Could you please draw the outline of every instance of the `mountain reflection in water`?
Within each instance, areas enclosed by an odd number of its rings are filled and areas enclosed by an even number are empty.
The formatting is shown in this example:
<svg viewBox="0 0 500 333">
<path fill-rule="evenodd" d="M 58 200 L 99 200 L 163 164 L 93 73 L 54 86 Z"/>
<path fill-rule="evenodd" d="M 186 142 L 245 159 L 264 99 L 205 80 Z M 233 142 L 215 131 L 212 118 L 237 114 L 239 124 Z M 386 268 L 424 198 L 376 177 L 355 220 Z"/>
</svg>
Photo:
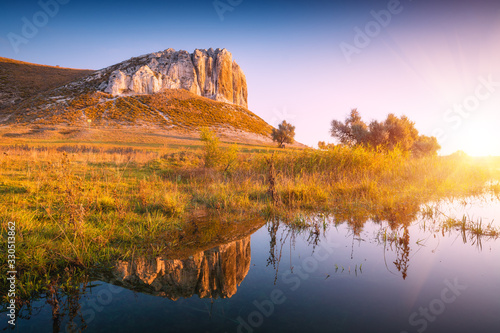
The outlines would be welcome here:
<svg viewBox="0 0 500 333">
<path fill-rule="evenodd" d="M 328 216 L 320 213 L 302 216 L 288 223 L 279 218 L 270 219 L 265 223 L 217 223 L 185 231 L 189 238 L 174 252 L 162 252 L 151 255 L 133 255 L 129 259 L 116 262 L 111 270 L 104 268 L 91 276 L 81 276 L 70 270 L 65 278 L 57 279 L 45 290 L 21 307 L 16 329 L 22 332 L 162 332 L 262 332 L 415 332 L 429 325 L 427 332 L 497 332 L 499 327 L 500 293 L 497 282 L 500 278 L 498 255 L 500 248 L 500 202 L 497 197 L 442 201 L 419 206 L 399 204 L 394 210 L 378 210 L 372 216 L 361 210 L 339 209 L 339 213 Z M 462 288 L 454 303 L 446 303 L 446 312 L 437 311 L 436 320 L 425 322 L 419 310 L 438 304 L 443 291 L 451 282 Z M 271 316 L 270 301 L 278 289 L 286 302 L 274 303 Z"/>
<path fill-rule="evenodd" d="M 233 296 L 236 292 L 238 287 L 249 272 L 251 258 L 250 235 L 245 238 L 221 245 L 211 249 L 199 252 L 184 259 L 168 259 L 160 256 L 153 259 L 141 258 L 136 258 L 132 260 L 118 262 L 115 269 L 112 273 L 112 278 L 109 282 L 133 290 L 138 290 L 154 295 L 176 300 L 182 297 L 187 298 L 197 295 L 201 298 L 227 298 Z"/>
</svg>

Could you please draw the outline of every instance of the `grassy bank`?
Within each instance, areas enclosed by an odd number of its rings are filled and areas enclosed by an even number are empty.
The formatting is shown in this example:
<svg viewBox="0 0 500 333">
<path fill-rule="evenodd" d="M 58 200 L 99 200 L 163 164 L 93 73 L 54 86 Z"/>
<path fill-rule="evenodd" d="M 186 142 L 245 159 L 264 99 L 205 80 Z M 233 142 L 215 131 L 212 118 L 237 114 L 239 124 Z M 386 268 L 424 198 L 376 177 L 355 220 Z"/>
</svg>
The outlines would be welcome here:
<svg viewBox="0 0 500 333">
<path fill-rule="evenodd" d="M 138 148 L 67 145 L 46 145 L 42 146 L 0 146 L 0 221 L 2 229 L 2 249 L 7 247 L 7 225 L 10 220 L 16 222 L 17 242 L 17 270 L 21 272 L 19 289 L 23 297 L 45 286 L 48 280 L 69 265 L 87 270 L 93 267 L 110 265 L 114 259 L 127 258 L 138 252 L 154 254 L 181 250 L 192 242 L 209 244 L 229 227 L 257 217 L 263 220 L 276 216 L 291 223 L 300 224 L 303 216 L 313 212 L 322 212 L 337 221 L 348 221 L 359 229 L 368 219 L 385 220 L 396 225 L 408 223 L 414 219 L 423 203 L 445 197 L 461 197 L 481 194 L 488 190 L 500 195 L 500 185 L 485 185 L 488 180 L 500 178 L 498 161 L 463 157 L 435 157 L 412 159 L 397 151 L 378 153 L 360 148 L 352 149 L 338 147 L 328 150 L 279 150 L 262 147 L 239 152 L 231 166 L 217 164 L 211 168 L 204 168 L 204 152 L 202 148 Z M 2 256 L 2 271 L 7 271 L 6 257 Z M 5 279 L 0 287 L 6 288 Z"/>
</svg>

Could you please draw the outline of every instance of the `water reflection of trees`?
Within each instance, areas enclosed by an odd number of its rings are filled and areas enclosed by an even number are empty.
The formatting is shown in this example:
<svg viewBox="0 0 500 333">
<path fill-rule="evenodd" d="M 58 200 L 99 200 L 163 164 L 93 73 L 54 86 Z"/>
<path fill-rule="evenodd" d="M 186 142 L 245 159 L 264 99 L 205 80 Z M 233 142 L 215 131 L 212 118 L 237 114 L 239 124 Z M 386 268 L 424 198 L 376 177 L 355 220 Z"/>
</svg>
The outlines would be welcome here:
<svg viewBox="0 0 500 333">
<path fill-rule="evenodd" d="M 83 296 L 86 292 L 88 284 L 88 276 L 81 271 L 74 268 L 67 268 L 62 276 L 52 279 L 50 283 L 46 286 L 45 291 L 30 300 L 21 300 L 15 303 L 20 304 L 17 315 L 17 319 L 29 320 L 33 317 L 37 317 L 43 310 L 46 306 L 50 307 L 52 326 L 52 332 L 56 333 L 63 332 L 74 332 L 81 331 L 87 328 L 86 322 L 82 315 L 81 302 Z M 72 330 L 77 326 L 78 330 Z"/>
<path fill-rule="evenodd" d="M 272 266 L 275 270 L 275 276 L 274 283 L 276 283 L 278 276 L 280 264 L 283 252 L 283 248 L 289 238 L 290 254 L 296 238 L 300 234 L 307 233 L 307 242 L 312 248 L 312 253 L 314 253 L 315 247 L 320 244 L 321 240 L 318 223 L 312 222 L 311 228 L 303 227 L 297 228 L 296 226 L 283 224 L 286 228 L 279 229 L 280 221 L 278 220 L 269 221 L 268 230 L 271 238 L 270 245 L 269 256 L 267 260 L 267 265 Z M 411 251 L 410 246 L 410 233 L 407 226 L 402 228 L 403 232 L 403 236 L 384 239 L 384 257 L 388 245 L 396 255 L 396 259 L 392 262 L 396 268 L 401 274 L 404 280 L 407 277 L 410 257 L 409 256 Z M 352 229 L 352 241 L 351 258 L 353 260 L 354 242 L 357 238 L 362 228 L 359 224 L 349 225 Z M 280 241 L 277 243 L 277 233 L 281 230 Z M 290 262 L 290 269 L 293 274 L 293 267 Z"/>
<path fill-rule="evenodd" d="M 286 219 L 272 219 L 268 224 L 268 230 L 270 237 L 270 246 L 268 264 L 275 268 L 277 277 L 284 244 L 288 240 L 291 249 L 298 235 L 305 235 L 306 242 L 314 249 L 322 240 L 321 235 L 328 228 L 338 226 L 342 224 L 348 226 L 352 240 L 351 260 L 353 255 L 355 240 L 361 241 L 361 234 L 367 222 L 372 222 L 380 226 L 376 239 L 379 245 L 383 246 L 383 253 L 387 268 L 391 273 L 400 275 L 404 279 L 408 278 L 412 249 L 410 237 L 414 230 L 419 228 L 428 234 L 428 238 L 436 238 L 454 233 L 459 235 L 464 244 L 472 244 L 482 251 L 482 243 L 486 240 L 497 239 L 500 235 L 500 231 L 496 228 L 479 220 L 475 221 L 465 215 L 462 219 L 454 219 L 437 210 L 430 214 L 424 210 L 418 200 L 406 200 L 379 207 L 364 207 L 360 205 L 353 204 L 342 206 L 329 215 L 321 214 L 312 214 L 306 217 L 302 216 L 285 222 Z M 424 245 L 423 240 L 416 240 L 413 244 L 418 248 Z M 386 258 L 389 252 L 394 256 L 391 261 Z M 293 270 L 291 263 L 289 268 Z"/>
<path fill-rule="evenodd" d="M 290 251 L 295 246 L 296 238 L 299 234 L 307 234 L 306 243 L 312 247 L 313 254 L 320 241 L 322 232 L 325 233 L 327 225 L 325 220 L 319 221 L 325 216 L 318 215 L 315 223 L 310 223 L 310 217 L 300 216 L 291 224 L 285 223 L 279 218 L 273 218 L 268 222 L 267 226 L 270 238 L 269 255 L 267 262 L 267 266 L 272 266 L 275 270 L 275 277 L 274 282 L 276 283 L 278 275 L 280 262 L 282 257 L 284 245 L 289 241 Z M 290 269 L 293 273 L 293 268 L 290 257 Z M 281 230 L 278 243 L 277 239 L 278 231 Z M 282 227 L 280 230 L 280 224 Z M 279 249 L 277 246 L 279 243 Z"/>
<path fill-rule="evenodd" d="M 353 256 L 355 242 L 363 240 L 361 236 L 366 223 L 372 222 L 380 226 L 374 240 L 383 248 L 384 261 L 388 270 L 404 279 L 408 278 L 412 249 L 424 245 L 425 240 L 415 239 L 415 231 L 423 232 L 429 240 L 454 235 L 465 244 L 470 244 L 481 250 L 484 241 L 499 238 L 498 231 L 482 221 L 466 216 L 459 218 L 448 216 L 436 208 L 423 208 L 416 202 L 409 201 L 378 207 L 364 207 L 354 204 L 340 207 L 330 214 L 299 215 L 293 219 L 273 218 L 266 224 L 270 239 L 267 265 L 275 269 L 275 284 L 283 259 L 285 266 L 290 261 L 288 269 L 293 273 L 292 254 L 299 236 L 310 246 L 312 253 L 324 241 L 327 230 L 346 224 L 349 230 L 348 237 L 352 237 L 351 260 Z M 175 299 L 179 297 L 189 297 L 196 294 L 202 297 L 230 297 L 236 292 L 236 288 L 246 276 L 250 263 L 250 235 L 245 237 L 211 249 L 202 251 L 192 256 L 196 260 L 155 259 L 153 265 L 145 259 L 135 258 L 133 262 L 123 263 L 119 282 L 116 276 L 106 282 L 116 283 L 132 290 L 148 291 L 153 294 Z M 80 331 L 85 329 L 88 324 L 82 314 L 82 296 L 88 292 L 88 278 L 72 270 L 67 270 L 62 278 L 53 280 L 44 293 L 37 295 L 37 300 L 43 300 L 44 306 L 33 306 L 31 302 L 24 303 L 18 314 L 18 318 L 29 319 L 41 313 L 43 307 L 49 306 L 51 310 L 53 332 L 62 332 L 69 326 L 71 331 Z M 168 274 L 164 274 L 167 267 L 176 267 L 176 276 L 180 276 L 187 266 L 192 274 L 177 281 L 182 288 L 171 288 L 175 281 L 166 279 Z M 283 254 L 289 245 L 290 258 Z M 153 275 L 159 278 L 154 283 L 149 280 Z M 197 284 L 204 280 L 207 284 Z"/>
<path fill-rule="evenodd" d="M 382 242 L 384 249 L 384 261 L 386 265 L 387 270 L 391 272 L 393 271 L 388 267 L 386 256 L 387 250 L 389 247 L 396 254 L 396 258 L 393 262 L 394 266 L 401 274 L 403 279 L 407 278 L 410 259 L 409 255 L 411 251 L 410 246 L 410 234 L 408 226 L 404 226 L 401 228 L 396 230 L 392 230 L 388 233 L 387 228 L 382 228 L 377 238 L 381 244 Z M 399 234 L 402 230 L 402 235 Z"/>
</svg>

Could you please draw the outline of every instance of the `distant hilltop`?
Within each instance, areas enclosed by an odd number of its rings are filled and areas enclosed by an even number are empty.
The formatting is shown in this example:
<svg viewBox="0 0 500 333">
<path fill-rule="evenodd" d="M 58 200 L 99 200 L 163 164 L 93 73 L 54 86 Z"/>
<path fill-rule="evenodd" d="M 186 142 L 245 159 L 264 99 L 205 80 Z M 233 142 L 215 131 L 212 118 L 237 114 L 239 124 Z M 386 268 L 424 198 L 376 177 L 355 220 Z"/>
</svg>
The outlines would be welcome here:
<svg viewBox="0 0 500 333">
<path fill-rule="evenodd" d="M 178 51 L 170 48 L 164 51 L 148 54 L 125 61 L 96 72 L 93 77 L 101 82 L 97 90 L 117 96 L 135 94 L 152 94 L 164 89 L 184 89 L 198 95 L 218 101 L 242 106 L 248 109 L 247 94 L 247 87 L 245 75 L 239 66 L 232 58 L 232 54 L 225 49 L 197 49 L 191 54 L 184 50 Z"/>
<path fill-rule="evenodd" d="M 34 96 L 40 93 L 46 92 L 83 77 L 95 72 L 94 70 L 84 70 L 63 68 L 58 66 L 48 66 L 29 63 L 11 59 L 0 57 L 0 110 L 6 108 L 10 107 L 24 100 Z"/>
<path fill-rule="evenodd" d="M 85 127 L 134 127 L 157 128 L 187 132 L 197 132 L 202 127 L 209 127 L 221 132 L 234 132 L 243 137 L 249 133 L 270 141 L 271 126 L 248 109 L 246 78 L 239 65 L 234 61 L 230 52 L 225 49 L 197 49 L 192 53 L 170 49 L 135 57 L 99 70 L 78 70 L 32 64 L 9 59 L 0 58 L 0 126 L 10 126 L 55 125 Z"/>
</svg>

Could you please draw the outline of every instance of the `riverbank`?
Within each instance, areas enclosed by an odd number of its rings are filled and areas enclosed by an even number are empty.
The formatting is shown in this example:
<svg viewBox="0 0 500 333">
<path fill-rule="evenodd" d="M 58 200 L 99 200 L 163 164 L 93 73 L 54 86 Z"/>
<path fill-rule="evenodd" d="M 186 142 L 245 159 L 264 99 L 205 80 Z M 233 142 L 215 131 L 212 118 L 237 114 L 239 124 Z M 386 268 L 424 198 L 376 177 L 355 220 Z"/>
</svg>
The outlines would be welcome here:
<svg viewBox="0 0 500 333">
<path fill-rule="evenodd" d="M 117 259 L 126 259 L 137 253 L 152 255 L 167 251 L 180 251 L 191 243 L 210 243 L 229 225 L 244 225 L 245 221 L 259 219 L 264 221 L 274 218 L 299 226 L 306 225 L 304 217 L 314 212 L 328 215 L 335 221 L 347 221 L 360 229 L 367 220 L 387 221 L 395 226 L 411 222 L 426 202 L 449 198 L 472 196 L 490 192 L 498 196 L 500 191 L 499 183 L 486 184 L 491 179 L 499 180 L 499 161 L 494 159 L 476 159 L 463 156 L 433 157 L 414 159 L 396 150 L 383 153 L 357 148 L 336 147 L 329 150 L 278 150 L 263 146 L 239 151 L 230 165 L 215 165 L 209 169 L 204 167 L 204 151 L 202 146 L 167 148 L 114 147 L 94 145 L 40 145 L 34 146 L 0 146 L 0 218 L 2 229 L 2 248 L 7 246 L 8 221 L 16 221 L 17 267 L 20 272 L 20 294 L 24 297 L 44 286 L 50 278 L 68 267 L 77 267 L 83 270 L 106 265 Z M 6 258 L 2 257 L 2 270 L 7 268 Z M 208 219 L 218 223 L 197 223 Z"/>
</svg>

